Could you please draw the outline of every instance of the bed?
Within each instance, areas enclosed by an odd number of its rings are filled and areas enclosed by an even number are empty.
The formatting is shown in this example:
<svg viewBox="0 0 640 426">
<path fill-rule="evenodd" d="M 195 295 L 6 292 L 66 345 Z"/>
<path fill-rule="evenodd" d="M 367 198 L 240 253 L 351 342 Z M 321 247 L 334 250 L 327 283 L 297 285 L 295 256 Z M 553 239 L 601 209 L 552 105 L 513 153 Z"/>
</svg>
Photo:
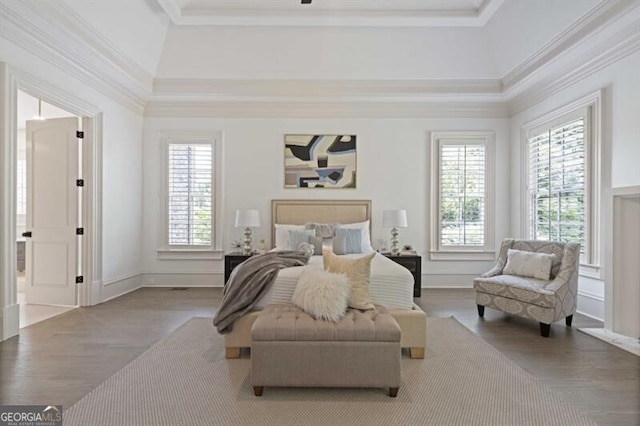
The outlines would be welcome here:
<svg viewBox="0 0 640 426">
<path fill-rule="evenodd" d="M 377 253 L 372 262 L 370 290 L 373 302 L 384 305 L 388 308 L 402 330 L 400 347 L 409 349 L 410 358 L 424 358 L 426 343 L 426 315 L 413 301 L 413 276 L 401 266 Z M 371 221 L 371 200 L 272 200 L 272 247 L 276 240 L 276 224 L 303 225 L 308 222 L 349 224 Z M 241 348 L 251 348 L 251 328 L 261 308 L 270 303 L 289 301 L 302 267 L 283 269 L 272 287 L 257 305 L 255 310 L 241 317 L 234 322 L 232 331 L 225 335 L 226 358 L 239 358 Z M 322 256 L 313 256 L 310 265 L 322 265 Z M 352 257 L 358 257 L 363 255 L 346 255 Z"/>
</svg>

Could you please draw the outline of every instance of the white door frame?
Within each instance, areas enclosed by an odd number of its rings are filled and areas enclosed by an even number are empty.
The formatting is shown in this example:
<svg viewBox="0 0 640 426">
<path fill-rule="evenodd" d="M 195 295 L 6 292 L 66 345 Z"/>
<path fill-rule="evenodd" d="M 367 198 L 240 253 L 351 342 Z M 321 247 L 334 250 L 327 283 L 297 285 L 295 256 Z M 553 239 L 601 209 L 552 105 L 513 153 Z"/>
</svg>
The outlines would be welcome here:
<svg viewBox="0 0 640 426">
<path fill-rule="evenodd" d="M 85 137 L 83 148 L 83 164 L 85 185 L 83 189 L 83 225 L 85 229 L 82 259 L 84 283 L 79 285 L 78 302 L 79 306 L 91 306 L 101 302 L 102 262 L 101 250 L 102 236 L 102 114 L 99 109 L 53 86 L 49 83 L 9 66 L 5 63 L 0 63 L 0 155 L 0 333 L 0 342 L 19 333 L 19 308 L 17 304 L 16 257 L 16 231 L 15 214 L 16 210 L 17 128 L 17 91 L 21 90 L 65 110 L 82 118 Z"/>
</svg>

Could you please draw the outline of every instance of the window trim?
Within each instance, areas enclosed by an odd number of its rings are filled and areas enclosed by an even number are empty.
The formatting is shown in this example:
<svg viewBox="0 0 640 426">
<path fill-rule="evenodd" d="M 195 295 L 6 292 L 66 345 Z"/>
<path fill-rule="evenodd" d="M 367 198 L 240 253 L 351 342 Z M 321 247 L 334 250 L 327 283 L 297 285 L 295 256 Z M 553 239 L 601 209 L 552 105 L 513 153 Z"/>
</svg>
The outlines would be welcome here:
<svg viewBox="0 0 640 426">
<path fill-rule="evenodd" d="M 223 253 L 222 201 L 223 175 L 222 149 L 223 137 L 222 132 L 212 131 L 167 130 L 157 132 L 161 147 L 160 176 L 160 205 L 161 217 L 159 221 L 159 238 L 157 252 L 157 259 L 222 259 Z M 213 183 L 212 216 L 212 245 L 204 246 L 185 245 L 181 246 L 169 245 L 168 240 L 168 178 L 169 146 L 174 144 L 196 144 L 211 145 L 212 151 L 212 179 Z"/>
<path fill-rule="evenodd" d="M 585 255 L 580 257 L 580 275 L 601 279 L 603 275 L 601 264 L 600 236 L 601 194 L 601 161 L 602 139 L 602 89 L 589 94 L 526 123 L 521 128 L 521 228 L 520 233 L 526 238 L 530 238 L 529 189 L 529 182 L 528 141 L 530 134 L 545 128 L 550 128 L 573 116 L 582 114 L 585 118 L 585 133 L 587 140 L 585 144 L 585 151 L 587 166 L 585 173 Z"/>
<path fill-rule="evenodd" d="M 495 169 L 494 165 L 495 151 L 495 131 L 437 131 L 431 133 L 431 194 L 430 225 L 431 233 L 430 260 L 493 260 L 495 256 L 495 206 L 494 201 L 495 183 Z M 484 246 L 476 248 L 465 246 L 458 248 L 449 247 L 443 248 L 441 242 L 440 176 L 441 163 L 440 148 L 443 144 L 468 144 L 482 144 L 485 148 L 485 213 Z"/>
</svg>

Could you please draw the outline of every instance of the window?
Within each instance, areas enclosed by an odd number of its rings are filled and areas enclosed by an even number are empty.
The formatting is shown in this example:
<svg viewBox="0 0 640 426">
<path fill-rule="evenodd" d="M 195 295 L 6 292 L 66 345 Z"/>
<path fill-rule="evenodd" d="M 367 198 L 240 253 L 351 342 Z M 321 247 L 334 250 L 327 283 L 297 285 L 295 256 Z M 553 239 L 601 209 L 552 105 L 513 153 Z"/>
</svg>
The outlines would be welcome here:
<svg viewBox="0 0 640 426">
<path fill-rule="evenodd" d="M 596 221 L 596 204 L 598 174 L 597 170 L 598 148 L 595 116 L 599 103 L 599 95 L 573 104 L 539 119 L 536 123 L 525 128 L 525 146 L 524 155 L 526 164 L 524 180 L 526 185 L 525 195 L 526 209 L 525 233 L 530 239 L 581 243 L 581 263 L 585 265 L 596 265 L 597 230 Z"/>
<path fill-rule="evenodd" d="M 221 252 L 220 229 L 219 217 L 221 185 L 221 162 L 216 153 L 220 151 L 215 147 L 220 144 L 221 136 L 187 131 L 162 132 L 164 158 L 162 171 L 163 193 L 163 203 L 162 240 L 158 251 L 160 258 L 211 258 L 212 253 Z M 214 258 L 222 257 L 217 253 Z"/>
<path fill-rule="evenodd" d="M 212 209 L 212 171 L 213 153 L 211 144 L 179 143 L 170 143 L 168 149 L 169 153 L 168 170 L 169 179 L 168 184 L 168 242 L 170 246 L 211 246 L 213 214 Z"/>
<path fill-rule="evenodd" d="M 480 259 L 491 258 L 493 249 L 492 176 L 493 134 L 488 132 L 433 132 L 432 137 L 432 200 L 433 201 L 431 259 Z"/>
</svg>

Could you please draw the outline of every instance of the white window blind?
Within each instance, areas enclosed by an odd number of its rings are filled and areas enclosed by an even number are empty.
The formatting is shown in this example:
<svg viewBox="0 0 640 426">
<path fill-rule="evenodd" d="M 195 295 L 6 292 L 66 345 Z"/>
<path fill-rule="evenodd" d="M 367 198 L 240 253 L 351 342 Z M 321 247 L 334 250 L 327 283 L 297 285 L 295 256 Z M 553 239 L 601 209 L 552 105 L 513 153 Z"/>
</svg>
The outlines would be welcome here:
<svg viewBox="0 0 640 426">
<path fill-rule="evenodd" d="M 530 136 L 528 140 L 529 182 L 529 217 L 530 235 L 533 239 L 580 243 L 582 253 L 585 249 L 585 177 L 586 163 L 585 140 L 585 118 L 581 117 L 550 128 L 544 131 L 539 131 Z"/>
<path fill-rule="evenodd" d="M 474 247 L 483 247 L 485 243 L 485 191 L 486 159 L 485 146 L 480 144 L 441 144 L 440 149 L 440 174 L 439 178 L 440 186 L 440 246 L 445 247 L 465 246 Z"/>
<path fill-rule="evenodd" d="M 168 147 L 168 242 L 170 246 L 211 246 L 213 239 L 212 225 L 213 221 L 212 197 L 213 179 L 213 153 L 211 144 L 170 143 Z"/>
</svg>

